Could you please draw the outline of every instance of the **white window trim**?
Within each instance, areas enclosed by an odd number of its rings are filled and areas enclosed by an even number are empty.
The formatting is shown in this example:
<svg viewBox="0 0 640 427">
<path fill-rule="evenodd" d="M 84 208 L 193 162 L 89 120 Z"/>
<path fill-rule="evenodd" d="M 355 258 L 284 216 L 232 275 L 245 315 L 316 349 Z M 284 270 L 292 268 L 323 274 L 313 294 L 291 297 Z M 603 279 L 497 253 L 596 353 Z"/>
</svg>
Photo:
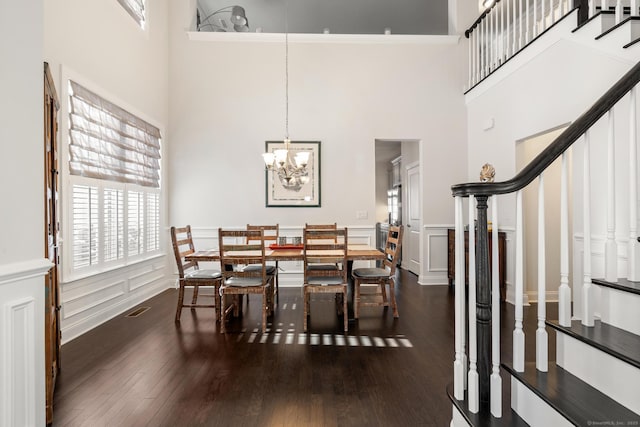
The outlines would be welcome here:
<svg viewBox="0 0 640 427">
<path fill-rule="evenodd" d="M 166 255 L 166 235 L 165 230 L 166 194 L 164 182 L 165 160 L 164 156 L 165 148 L 164 138 L 161 143 L 161 167 L 160 188 L 151 188 L 70 175 L 68 159 L 69 155 L 69 80 L 73 80 L 84 87 L 153 125 L 164 135 L 164 127 L 156 120 L 92 82 L 70 68 L 61 65 L 60 81 L 58 85 L 62 102 L 59 114 L 59 154 L 61 174 L 60 179 L 61 237 L 60 243 L 62 256 L 61 263 L 61 282 L 66 283 L 120 269 L 152 260 Z M 125 253 L 124 259 L 112 261 L 76 270 L 73 269 L 73 250 L 72 215 L 73 199 L 72 188 L 73 184 L 115 188 L 127 188 L 132 191 L 156 192 L 160 194 L 159 213 L 159 250 L 128 257 L 126 241 L 124 249 Z M 125 235 L 127 230 L 126 203 L 126 193 L 125 196 Z M 102 212 L 99 212 L 100 221 L 98 226 L 102 229 Z M 102 259 L 102 252 L 98 257 Z"/>
</svg>

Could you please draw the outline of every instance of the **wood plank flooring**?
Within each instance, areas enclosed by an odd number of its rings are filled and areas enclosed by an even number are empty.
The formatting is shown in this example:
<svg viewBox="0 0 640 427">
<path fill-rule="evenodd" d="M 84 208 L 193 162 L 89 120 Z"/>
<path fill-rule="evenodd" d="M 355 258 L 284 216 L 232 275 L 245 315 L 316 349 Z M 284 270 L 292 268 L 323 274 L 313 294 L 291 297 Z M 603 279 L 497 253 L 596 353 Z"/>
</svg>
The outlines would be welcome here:
<svg viewBox="0 0 640 427">
<path fill-rule="evenodd" d="M 278 306 L 267 334 L 260 333 L 260 300 L 253 295 L 242 318 L 231 320 L 226 336 L 218 333 L 212 309 L 184 309 L 179 325 L 173 321 L 177 294 L 176 290 L 168 290 L 142 304 L 151 308 L 138 317 L 119 316 L 62 347 L 62 370 L 57 383 L 54 405 L 54 426 L 418 426 L 444 426 L 450 423 L 452 407 L 445 389 L 451 381 L 454 352 L 453 333 L 453 289 L 446 286 L 420 286 L 412 273 L 401 271 L 397 292 L 400 319 L 394 319 L 388 308 L 363 308 L 360 320 L 350 322 L 348 335 L 342 333 L 331 295 L 313 295 L 308 335 L 302 332 L 302 293 L 300 288 L 282 288 Z M 512 305 L 503 305 L 502 315 L 506 320 L 503 339 L 508 341 L 513 327 Z M 525 308 L 526 322 L 535 324 L 535 309 Z M 555 338 L 550 331 L 550 352 L 553 356 Z M 503 357 L 509 357 L 510 349 L 506 344 Z"/>
</svg>

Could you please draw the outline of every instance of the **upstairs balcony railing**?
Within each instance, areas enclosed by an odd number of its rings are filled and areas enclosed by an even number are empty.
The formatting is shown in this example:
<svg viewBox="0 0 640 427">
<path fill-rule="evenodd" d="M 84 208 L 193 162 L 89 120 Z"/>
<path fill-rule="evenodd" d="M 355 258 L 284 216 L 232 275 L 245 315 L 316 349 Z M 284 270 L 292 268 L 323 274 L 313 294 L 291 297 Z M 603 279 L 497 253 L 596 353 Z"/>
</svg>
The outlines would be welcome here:
<svg viewBox="0 0 640 427">
<path fill-rule="evenodd" d="M 615 14 L 615 24 L 620 23 L 625 15 L 640 16 L 638 0 L 509 0 L 497 0 L 493 5 L 483 12 L 470 28 L 465 31 L 465 35 L 469 40 L 469 65 L 468 88 L 472 88 L 496 70 L 547 30 L 574 10 L 578 10 L 578 26 L 603 11 Z"/>
</svg>

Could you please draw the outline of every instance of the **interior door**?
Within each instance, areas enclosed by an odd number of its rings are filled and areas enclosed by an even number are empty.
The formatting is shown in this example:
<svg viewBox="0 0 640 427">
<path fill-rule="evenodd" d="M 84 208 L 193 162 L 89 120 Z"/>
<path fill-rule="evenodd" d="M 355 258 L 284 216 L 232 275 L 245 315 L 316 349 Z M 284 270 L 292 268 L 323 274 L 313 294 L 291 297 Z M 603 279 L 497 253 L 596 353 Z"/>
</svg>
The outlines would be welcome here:
<svg viewBox="0 0 640 427">
<path fill-rule="evenodd" d="M 406 219 L 403 249 L 403 255 L 402 266 L 418 276 L 420 273 L 420 266 L 421 262 L 420 257 L 420 208 L 421 204 L 420 197 L 420 183 L 419 164 L 415 164 L 408 167 L 407 171 L 406 198 Z"/>
<path fill-rule="evenodd" d="M 45 213 L 44 224 L 45 256 L 54 265 L 45 277 L 45 358 L 46 414 L 47 424 L 52 423 L 53 411 L 53 396 L 57 375 L 60 369 L 59 357 L 60 353 L 60 339 L 59 316 L 60 303 L 58 275 L 59 257 L 58 249 L 59 239 L 59 199 L 58 186 L 57 115 L 59 104 L 53 80 L 47 62 L 44 66 L 44 157 Z"/>
</svg>

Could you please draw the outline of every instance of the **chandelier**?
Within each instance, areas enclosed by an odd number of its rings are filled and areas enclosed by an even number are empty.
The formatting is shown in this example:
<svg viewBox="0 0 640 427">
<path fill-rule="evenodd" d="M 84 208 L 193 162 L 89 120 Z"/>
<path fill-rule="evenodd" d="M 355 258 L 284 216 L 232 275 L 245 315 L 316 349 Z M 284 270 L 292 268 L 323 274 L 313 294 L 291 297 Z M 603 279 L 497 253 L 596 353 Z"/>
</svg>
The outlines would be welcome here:
<svg viewBox="0 0 640 427">
<path fill-rule="evenodd" d="M 293 191 L 299 191 L 305 184 L 309 182 L 309 172 L 307 168 L 310 156 L 310 152 L 301 150 L 294 153 L 291 148 L 291 141 L 289 137 L 289 104 L 288 53 L 288 34 L 286 14 L 286 2 L 285 5 L 285 129 L 284 148 L 275 150 L 272 152 L 263 153 L 263 157 L 267 170 L 277 175 L 280 182 L 285 189 Z"/>
</svg>

